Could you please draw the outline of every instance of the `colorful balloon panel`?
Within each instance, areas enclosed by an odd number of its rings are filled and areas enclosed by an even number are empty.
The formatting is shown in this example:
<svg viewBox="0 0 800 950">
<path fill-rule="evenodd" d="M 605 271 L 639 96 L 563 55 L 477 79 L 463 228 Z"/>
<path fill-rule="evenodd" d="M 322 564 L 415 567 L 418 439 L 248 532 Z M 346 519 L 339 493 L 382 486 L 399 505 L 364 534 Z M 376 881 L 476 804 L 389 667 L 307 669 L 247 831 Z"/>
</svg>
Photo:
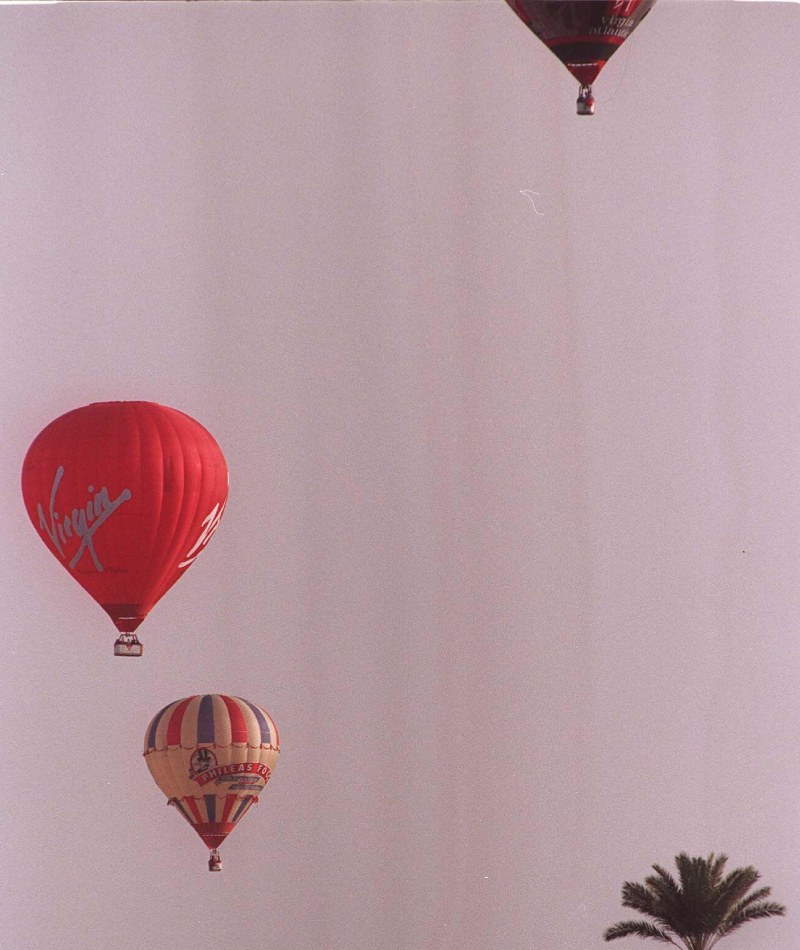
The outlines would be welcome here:
<svg viewBox="0 0 800 950">
<path fill-rule="evenodd" d="M 151 402 L 108 402 L 93 404 L 71 411 L 53 421 L 36 437 L 26 455 L 22 473 L 22 488 L 26 509 L 42 540 L 77 582 L 104 608 L 120 632 L 134 632 L 152 608 L 202 552 L 218 525 L 228 497 L 228 470 L 222 451 L 206 428 L 184 413 Z"/>
<path fill-rule="evenodd" d="M 507 0 L 509 5 L 540 40 L 554 53 L 581 84 L 591 85 L 607 61 L 648 13 L 657 0 Z"/>
<path fill-rule="evenodd" d="M 255 802 L 272 774 L 280 751 L 278 731 L 272 719 L 264 709 L 246 700 L 225 695 L 208 694 L 194 696 L 173 702 L 160 711 L 149 724 L 144 739 L 144 756 L 150 772 L 158 786 L 210 849 L 217 848 Z"/>
</svg>

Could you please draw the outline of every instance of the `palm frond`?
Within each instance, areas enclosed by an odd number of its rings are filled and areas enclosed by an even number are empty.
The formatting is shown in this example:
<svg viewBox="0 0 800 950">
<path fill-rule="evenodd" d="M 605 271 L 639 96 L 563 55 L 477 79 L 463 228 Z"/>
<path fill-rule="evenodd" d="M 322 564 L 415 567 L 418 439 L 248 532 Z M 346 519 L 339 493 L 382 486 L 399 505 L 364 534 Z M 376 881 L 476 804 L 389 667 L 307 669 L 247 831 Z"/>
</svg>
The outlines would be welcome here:
<svg viewBox="0 0 800 950">
<path fill-rule="evenodd" d="M 752 920 L 785 915 L 786 907 L 776 902 L 762 902 L 746 907 L 737 914 L 730 917 L 720 928 L 720 936 L 727 935 L 733 932 L 747 922 Z"/>
<path fill-rule="evenodd" d="M 691 884 L 693 865 L 693 861 L 685 851 L 676 856 L 675 861 L 678 872 L 681 889 L 685 892 Z"/>
<path fill-rule="evenodd" d="M 748 907 L 757 902 L 762 901 L 771 895 L 771 887 L 763 887 L 751 893 L 741 900 L 730 909 L 726 919 L 732 918 L 740 913 Z M 722 921 L 723 925 L 726 922 Z"/>
<path fill-rule="evenodd" d="M 670 873 L 657 864 L 653 864 L 651 868 L 656 872 L 656 876 L 650 876 L 645 879 L 645 883 L 650 887 L 660 893 L 668 894 L 677 900 L 681 895 L 681 890 L 678 884 Z"/>
<path fill-rule="evenodd" d="M 623 882 L 621 906 L 628 907 L 650 916 L 658 916 L 658 896 L 647 886 L 634 882 Z"/>
<path fill-rule="evenodd" d="M 734 903 L 742 898 L 753 886 L 760 878 L 759 872 L 752 866 L 745 867 L 736 869 L 728 874 L 720 883 L 717 889 L 720 895 L 725 895 L 727 900 L 736 895 Z"/>
<path fill-rule="evenodd" d="M 655 863 L 652 867 L 656 874 L 649 876 L 645 879 L 645 885 L 657 896 L 661 919 L 667 923 L 672 930 L 681 935 L 686 931 L 687 923 L 685 919 L 683 901 L 684 894 L 682 890 L 671 874 Z"/>
<path fill-rule="evenodd" d="M 645 921 L 632 920 L 620 922 L 608 928 L 604 934 L 604 940 L 609 941 L 632 935 L 654 939 L 660 942 L 675 943 L 667 931 Z"/>
<path fill-rule="evenodd" d="M 728 859 L 726 855 L 722 854 L 716 857 L 716 859 L 713 853 L 709 857 L 709 883 L 712 888 L 717 888 L 722 880 L 722 874 Z"/>
<path fill-rule="evenodd" d="M 760 876 L 754 867 L 749 866 L 734 870 L 719 883 L 712 903 L 709 910 L 707 923 L 710 929 L 714 930 L 718 929 L 742 900 Z"/>
</svg>

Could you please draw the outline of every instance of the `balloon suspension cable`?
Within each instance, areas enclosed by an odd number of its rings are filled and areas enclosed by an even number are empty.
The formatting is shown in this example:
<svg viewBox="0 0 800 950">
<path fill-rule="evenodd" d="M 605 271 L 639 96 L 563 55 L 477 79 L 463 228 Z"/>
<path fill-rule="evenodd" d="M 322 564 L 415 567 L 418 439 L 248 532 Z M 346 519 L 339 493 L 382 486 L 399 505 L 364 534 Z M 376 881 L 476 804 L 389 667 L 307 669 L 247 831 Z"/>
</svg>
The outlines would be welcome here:
<svg viewBox="0 0 800 950">
<path fill-rule="evenodd" d="M 591 85 L 585 84 L 580 84 L 579 96 L 577 102 L 577 115 L 593 115 L 594 111 L 595 101 L 593 97 Z"/>
<path fill-rule="evenodd" d="M 221 863 L 221 858 L 217 849 L 211 849 L 208 865 L 209 871 L 214 872 L 221 871 L 222 868 Z"/>
<path fill-rule="evenodd" d="M 127 632 L 122 632 L 114 644 L 114 656 L 142 656 L 143 650 L 143 646 L 137 637 L 135 633 Z"/>
</svg>

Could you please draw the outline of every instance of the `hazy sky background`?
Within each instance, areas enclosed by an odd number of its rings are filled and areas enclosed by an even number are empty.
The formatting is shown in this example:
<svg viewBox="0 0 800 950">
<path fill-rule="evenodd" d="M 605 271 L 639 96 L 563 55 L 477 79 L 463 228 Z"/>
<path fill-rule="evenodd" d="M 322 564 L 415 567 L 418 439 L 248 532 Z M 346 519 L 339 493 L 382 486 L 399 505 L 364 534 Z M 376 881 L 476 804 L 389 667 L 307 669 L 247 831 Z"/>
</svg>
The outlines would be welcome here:
<svg viewBox="0 0 800 950">
<path fill-rule="evenodd" d="M 0 225 L 1 587 L 5 634 L 0 701 L 5 732 L 2 945 L 10 950 L 193 950 L 208 946 L 311 950 L 599 950 L 603 928 L 621 918 L 620 885 L 679 852 L 727 851 L 733 864 L 755 863 L 791 915 L 750 925 L 729 939 L 730 950 L 795 950 L 800 939 L 800 427 L 798 7 L 793 4 L 660 2 L 596 81 L 596 117 L 575 116 L 576 82 L 503 3 L 70 4 L 0 9 Z M 206 552 L 142 625 L 143 659 L 114 660 L 112 623 L 47 552 L 25 514 L 18 480 L 29 442 L 57 414 L 103 399 L 150 399 L 189 412 L 216 435 L 231 468 L 230 506 Z M 153 784 L 140 753 L 146 723 L 166 702 L 203 691 L 231 692 L 267 707 L 280 728 L 283 755 L 261 802 L 223 846 L 224 873 L 208 874 L 205 848 Z M 537 213 L 521 189 L 539 192 Z"/>
</svg>

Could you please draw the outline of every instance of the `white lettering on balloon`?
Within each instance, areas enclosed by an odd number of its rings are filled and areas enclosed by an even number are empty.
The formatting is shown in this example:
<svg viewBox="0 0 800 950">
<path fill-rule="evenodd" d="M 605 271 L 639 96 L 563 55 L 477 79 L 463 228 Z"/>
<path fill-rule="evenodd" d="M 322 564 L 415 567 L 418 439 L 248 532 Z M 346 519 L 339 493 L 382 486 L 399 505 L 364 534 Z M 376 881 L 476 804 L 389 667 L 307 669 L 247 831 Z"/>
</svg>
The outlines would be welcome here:
<svg viewBox="0 0 800 950">
<path fill-rule="evenodd" d="M 179 568 L 184 568 L 191 564 L 199 554 L 201 549 L 206 545 L 217 528 L 226 506 L 226 502 L 221 505 L 218 502 L 211 511 L 201 523 L 202 530 L 200 535 L 196 542 L 186 555 L 186 559 L 178 564 Z"/>
<path fill-rule="evenodd" d="M 49 509 L 49 522 L 40 502 L 37 507 L 39 516 L 39 526 L 47 535 L 62 558 L 67 559 L 62 545 L 67 545 L 67 539 L 74 536 L 82 540 L 78 550 L 69 562 L 70 569 L 74 569 L 81 559 L 85 551 L 89 552 L 97 570 L 103 572 L 103 567 L 98 558 L 93 543 L 94 535 L 99 527 L 126 501 L 131 498 L 131 491 L 125 488 L 113 502 L 109 496 L 108 490 L 104 487 L 92 497 L 82 509 L 73 508 L 71 514 L 62 519 L 55 507 L 57 491 L 64 474 L 64 466 L 59 466 L 55 476 L 50 496 Z M 90 485 L 87 489 L 89 493 L 94 493 L 94 487 Z"/>
</svg>

